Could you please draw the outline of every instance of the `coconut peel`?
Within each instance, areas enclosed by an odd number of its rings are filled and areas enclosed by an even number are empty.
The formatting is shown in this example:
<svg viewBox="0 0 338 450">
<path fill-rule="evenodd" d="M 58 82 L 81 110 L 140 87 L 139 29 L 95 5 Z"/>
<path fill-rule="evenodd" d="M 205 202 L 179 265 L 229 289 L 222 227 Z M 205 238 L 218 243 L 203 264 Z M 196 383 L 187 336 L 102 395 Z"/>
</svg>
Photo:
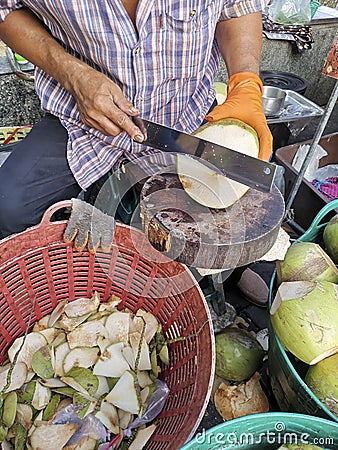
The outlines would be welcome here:
<svg viewBox="0 0 338 450">
<path fill-rule="evenodd" d="M 264 413 L 269 411 L 269 403 L 260 383 L 260 376 L 257 371 L 247 382 L 232 386 L 222 383 L 220 385 L 214 395 L 214 402 L 217 410 L 224 420 L 229 420 L 244 416 L 251 414 Z"/>
<path fill-rule="evenodd" d="M 223 82 L 215 81 L 213 84 L 214 90 L 215 88 L 216 98 L 217 104 L 221 104 L 226 100 L 227 96 L 227 84 Z"/>
<path fill-rule="evenodd" d="M 151 372 L 150 347 L 154 350 L 154 361 L 157 376 L 160 371 L 159 363 L 169 364 L 169 344 L 156 317 L 149 312 L 140 309 L 133 313 L 127 309 L 119 311 L 115 308 L 121 300 L 113 298 L 106 303 L 99 303 L 94 293 L 92 298 L 81 298 L 77 301 L 63 303 L 61 307 L 57 306 L 57 313 L 39 320 L 33 331 L 15 339 L 9 349 L 10 362 L 0 368 L 0 386 L 3 396 L 3 406 L 1 410 L 0 442 L 5 450 L 17 447 L 18 435 L 22 445 L 37 450 L 47 447 L 51 450 L 72 449 L 94 450 L 97 446 L 96 438 L 86 436 L 74 443 L 68 444 L 69 437 L 75 433 L 78 424 L 62 424 L 55 420 L 57 413 L 66 414 L 68 421 L 69 413 L 64 410 L 72 405 L 81 420 L 93 413 L 100 420 L 102 429 L 123 436 L 123 432 L 133 420 L 135 414 L 142 416 L 147 408 L 155 389 L 154 378 Z M 154 424 L 137 433 L 131 447 L 140 450 L 151 436 L 155 428 Z M 66 447 L 63 436 L 54 436 L 58 433 L 66 435 Z M 49 326 L 52 321 L 55 327 Z"/>
</svg>

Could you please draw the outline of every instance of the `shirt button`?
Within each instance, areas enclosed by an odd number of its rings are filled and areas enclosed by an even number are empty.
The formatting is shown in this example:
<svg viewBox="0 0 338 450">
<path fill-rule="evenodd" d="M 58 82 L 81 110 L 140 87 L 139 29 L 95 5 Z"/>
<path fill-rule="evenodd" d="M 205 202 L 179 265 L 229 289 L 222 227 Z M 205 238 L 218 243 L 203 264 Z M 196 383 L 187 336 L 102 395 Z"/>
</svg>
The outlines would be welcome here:
<svg viewBox="0 0 338 450">
<path fill-rule="evenodd" d="M 139 54 L 141 50 L 140 47 L 137 47 L 133 50 L 135 55 Z"/>
<path fill-rule="evenodd" d="M 144 100 L 143 97 L 138 97 L 137 102 L 138 100 L 138 103 L 142 102 Z"/>
<path fill-rule="evenodd" d="M 196 13 L 196 10 L 192 10 L 190 13 L 190 17 L 195 17 Z"/>
</svg>

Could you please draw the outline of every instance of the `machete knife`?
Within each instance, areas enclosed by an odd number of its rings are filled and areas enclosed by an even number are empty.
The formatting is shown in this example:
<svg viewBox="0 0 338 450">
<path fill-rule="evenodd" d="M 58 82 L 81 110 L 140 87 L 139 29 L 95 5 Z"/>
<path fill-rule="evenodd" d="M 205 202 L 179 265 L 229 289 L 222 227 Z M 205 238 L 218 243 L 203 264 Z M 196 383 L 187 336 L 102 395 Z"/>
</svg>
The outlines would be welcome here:
<svg viewBox="0 0 338 450">
<path fill-rule="evenodd" d="M 147 137 L 143 144 L 156 149 L 167 152 L 188 154 L 196 158 L 200 158 L 200 162 L 204 163 L 215 170 L 231 179 L 263 192 L 270 192 L 272 188 L 274 181 L 276 169 L 276 165 L 261 160 L 197 137 L 153 122 L 144 119 L 136 118 L 135 123 L 146 133 Z M 143 128 L 140 122 L 143 121 Z"/>
</svg>

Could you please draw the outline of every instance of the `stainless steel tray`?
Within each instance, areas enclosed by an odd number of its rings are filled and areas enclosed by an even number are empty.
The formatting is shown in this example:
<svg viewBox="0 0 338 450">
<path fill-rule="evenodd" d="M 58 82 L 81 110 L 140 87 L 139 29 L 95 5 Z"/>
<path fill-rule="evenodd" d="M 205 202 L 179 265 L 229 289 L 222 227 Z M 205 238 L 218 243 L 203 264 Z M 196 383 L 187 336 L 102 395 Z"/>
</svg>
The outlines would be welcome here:
<svg viewBox="0 0 338 450">
<path fill-rule="evenodd" d="M 301 119 L 321 116 L 325 111 L 315 103 L 311 101 L 302 95 L 294 91 L 290 90 L 285 90 L 286 96 L 284 107 L 281 113 L 277 116 L 267 116 L 267 123 L 270 124 L 288 122 L 293 122 Z"/>
</svg>

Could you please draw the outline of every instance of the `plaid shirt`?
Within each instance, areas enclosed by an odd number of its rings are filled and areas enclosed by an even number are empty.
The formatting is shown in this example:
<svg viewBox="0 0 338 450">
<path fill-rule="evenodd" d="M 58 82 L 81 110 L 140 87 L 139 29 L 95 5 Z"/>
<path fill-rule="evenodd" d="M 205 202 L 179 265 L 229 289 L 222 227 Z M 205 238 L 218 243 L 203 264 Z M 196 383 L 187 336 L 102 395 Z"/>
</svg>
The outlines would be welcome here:
<svg viewBox="0 0 338 450">
<path fill-rule="evenodd" d="M 225 0 L 139 0 L 136 18 L 136 30 L 120 1 L 68 0 L 0 0 L 0 21 L 10 12 L 24 6 L 32 10 L 46 25 L 51 32 L 64 46 L 68 52 L 109 76 L 122 90 L 124 94 L 140 111 L 141 117 L 190 133 L 199 127 L 216 97 L 212 84 L 219 65 L 219 51 L 213 37 L 218 21 L 240 16 L 265 9 L 265 1 Z M 82 123 L 74 97 L 52 78 L 40 69 L 36 68 L 36 88 L 43 109 L 58 117 L 69 134 L 67 153 L 70 167 L 80 186 L 85 189 L 123 158 L 134 161 L 142 155 L 149 155 L 157 152 L 132 141 L 125 132 L 115 137 L 108 137 Z M 152 173 L 151 158 L 140 158 L 147 161 L 146 172 Z M 156 164 L 162 164 L 157 157 Z"/>
</svg>

